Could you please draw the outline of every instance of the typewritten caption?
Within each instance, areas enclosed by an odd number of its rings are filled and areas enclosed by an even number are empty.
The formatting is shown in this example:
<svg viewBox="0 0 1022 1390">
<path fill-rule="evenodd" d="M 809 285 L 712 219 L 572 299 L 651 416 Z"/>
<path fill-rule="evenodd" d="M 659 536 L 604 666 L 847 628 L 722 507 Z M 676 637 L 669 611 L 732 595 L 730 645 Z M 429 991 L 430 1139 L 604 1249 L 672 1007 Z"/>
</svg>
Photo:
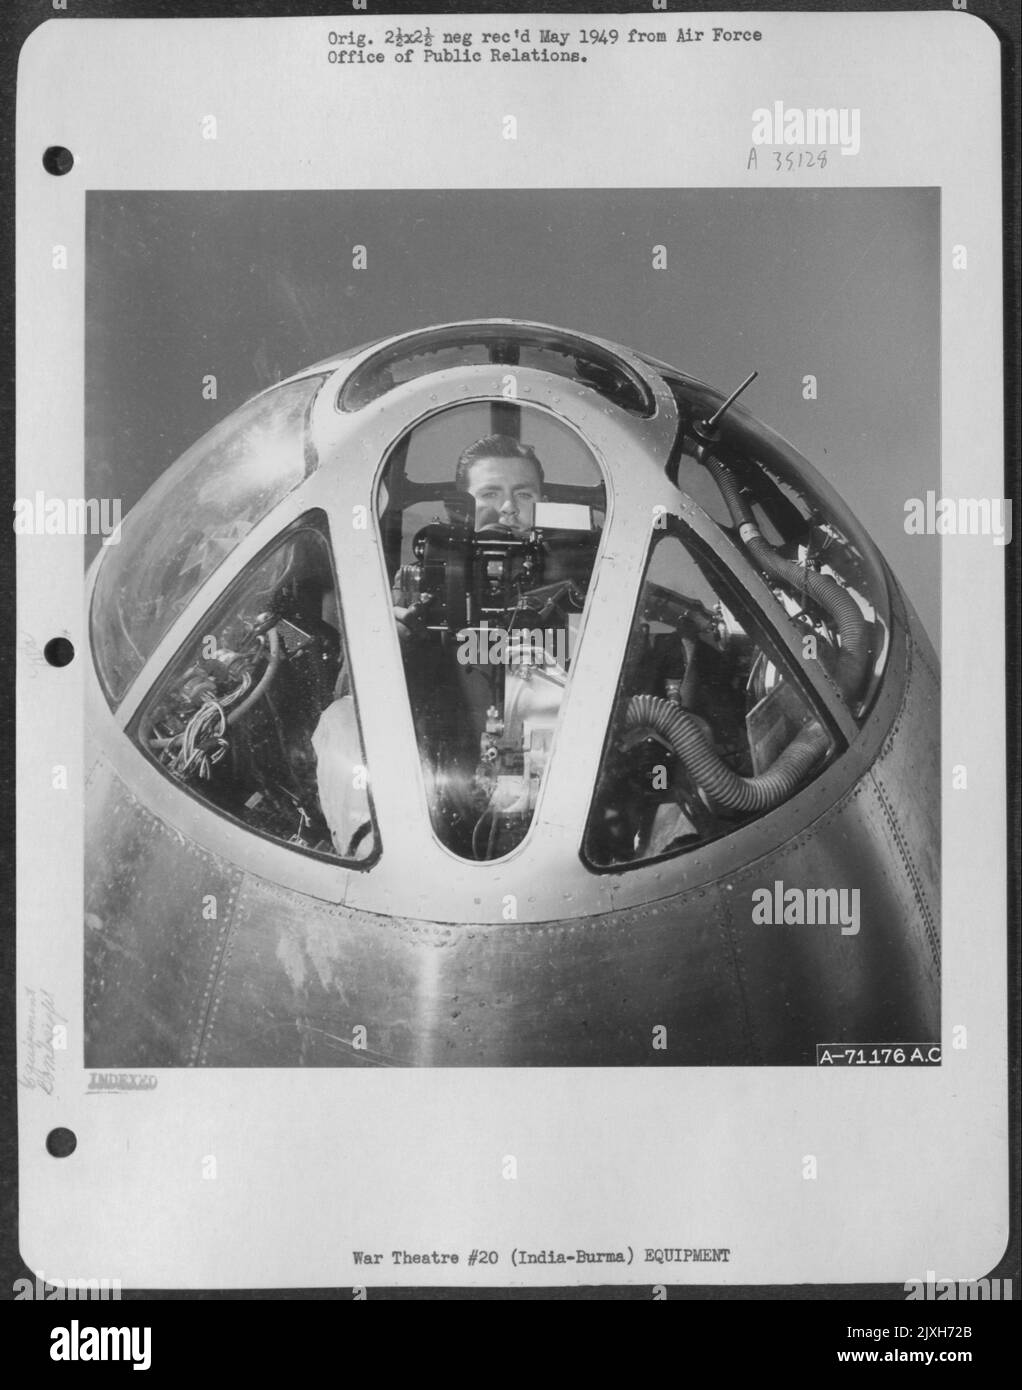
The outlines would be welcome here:
<svg viewBox="0 0 1022 1390">
<path fill-rule="evenodd" d="M 726 1247 L 643 1247 L 637 1251 L 629 1245 L 623 1249 L 599 1251 L 578 1247 L 572 1250 L 512 1248 L 509 1261 L 514 1268 L 530 1265 L 559 1264 L 615 1264 L 630 1265 L 636 1262 L 651 1264 L 706 1262 L 713 1263 L 730 1262 L 731 1249 Z M 456 1265 L 464 1263 L 470 1266 L 497 1265 L 502 1262 L 501 1252 L 495 1249 L 473 1248 L 466 1257 L 459 1253 L 447 1251 L 410 1251 L 397 1248 L 388 1252 L 352 1250 L 352 1260 L 356 1266 Z"/>
<path fill-rule="evenodd" d="M 380 42 L 361 29 L 331 30 L 327 36 L 326 60 L 332 66 L 344 67 L 398 63 L 405 66 L 435 67 L 481 63 L 586 63 L 611 47 L 643 52 L 675 50 L 679 52 L 762 43 L 764 37 L 762 29 L 645 24 L 638 26 L 583 28 L 572 27 L 548 28 L 532 26 L 462 29 L 454 25 L 449 31 L 428 26 L 387 28 Z"/>
</svg>

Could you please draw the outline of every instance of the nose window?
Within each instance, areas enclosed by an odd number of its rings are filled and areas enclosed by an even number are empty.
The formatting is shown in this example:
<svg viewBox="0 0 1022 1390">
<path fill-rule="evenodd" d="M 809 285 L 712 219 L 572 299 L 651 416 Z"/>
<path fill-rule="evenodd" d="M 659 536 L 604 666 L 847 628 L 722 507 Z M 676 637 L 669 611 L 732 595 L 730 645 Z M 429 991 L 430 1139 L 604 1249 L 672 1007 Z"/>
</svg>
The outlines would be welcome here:
<svg viewBox="0 0 1022 1390">
<path fill-rule="evenodd" d="M 373 859 L 377 844 L 353 693 L 348 676 L 341 617 L 325 518 L 312 512 L 260 556 L 230 588 L 189 639 L 135 722 L 135 738 L 161 768 L 191 793 L 251 829 L 299 849 L 357 862 Z"/>
<path fill-rule="evenodd" d="M 308 434 L 308 414 L 324 378 L 315 375 L 276 388 L 254 399 L 206 434 L 171 467 L 126 516 L 119 541 L 103 554 L 92 603 L 92 635 L 97 667 L 110 701 L 118 702 L 167 631 L 208 578 L 260 520 L 317 466 Z"/>
<path fill-rule="evenodd" d="M 802 637 L 812 638 L 819 654 L 820 666 L 847 709 L 860 720 L 865 718 L 876 696 L 887 660 L 890 628 L 889 597 L 881 559 L 863 529 L 844 504 L 784 441 L 751 424 L 739 412 L 729 413 L 709 439 L 702 425 L 721 402 L 705 388 L 668 376 L 678 408 L 679 426 L 670 472 L 679 489 L 694 499 L 722 528 L 767 581 L 777 598 L 778 610 Z"/>
<path fill-rule="evenodd" d="M 525 838 L 551 754 L 565 688 L 572 670 L 606 508 L 602 473 L 593 455 L 573 431 L 543 411 L 495 402 L 451 408 L 414 427 L 393 450 L 382 474 L 377 518 L 392 584 L 392 608 L 433 827 L 438 839 L 462 858 L 484 860 L 503 857 Z"/>
<path fill-rule="evenodd" d="M 501 364 L 538 370 L 597 392 L 613 405 L 636 416 L 651 417 L 656 405 L 648 386 L 636 372 L 613 353 L 595 343 L 563 331 L 519 324 L 494 323 L 453 326 L 412 335 L 373 354 L 354 372 L 340 393 L 339 408 L 345 412 L 358 411 L 397 387 L 423 376 L 455 367 Z"/>
<path fill-rule="evenodd" d="M 773 640 L 708 552 L 703 553 L 687 528 L 672 518 L 654 538 L 633 624 L 584 843 L 583 855 L 594 868 L 631 864 L 687 850 L 724 835 L 783 803 L 811 781 L 831 758 L 836 745 Z"/>
</svg>

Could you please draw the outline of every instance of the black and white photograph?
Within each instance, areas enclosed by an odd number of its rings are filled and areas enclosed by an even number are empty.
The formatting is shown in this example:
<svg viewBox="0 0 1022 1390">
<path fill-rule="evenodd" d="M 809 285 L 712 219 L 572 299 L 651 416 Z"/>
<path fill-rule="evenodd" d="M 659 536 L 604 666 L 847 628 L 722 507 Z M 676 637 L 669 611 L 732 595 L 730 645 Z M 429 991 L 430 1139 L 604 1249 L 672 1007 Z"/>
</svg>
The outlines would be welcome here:
<svg viewBox="0 0 1022 1390">
<path fill-rule="evenodd" d="M 974 1347 L 929 1344 L 929 1322 L 954 1301 L 943 1328 L 1020 1294 L 1011 1199 L 1017 776 L 1013 761 L 1011 382 L 1001 22 L 955 3 L 936 11 L 644 10 L 400 13 L 357 0 L 330 13 L 203 15 L 103 0 L 93 18 L 46 6 L 17 49 L 12 410 L 16 833 L 12 999 L 17 1301 L 105 1300 L 52 1321 L 43 1361 L 121 1360 L 166 1371 L 190 1350 L 185 1317 L 173 1345 L 119 1300 L 328 1299 L 895 1300 L 830 1330 L 825 1359 L 952 1360 Z"/>
<path fill-rule="evenodd" d="M 123 499 L 92 543 L 85 922 L 85 1063 L 96 1068 L 171 1066 L 817 1065 L 820 1050 L 895 1046 L 928 1065 L 939 1062 L 939 676 L 933 646 L 940 584 L 937 538 L 905 534 L 903 497 L 937 490 L 938 202 L 936 191 L 560 191 L 90 195 L 87 205 L 86 482 L 89 497 Z M 823 461 L 819 469 L 770 427 L 779 416 Z"/>
</svg>

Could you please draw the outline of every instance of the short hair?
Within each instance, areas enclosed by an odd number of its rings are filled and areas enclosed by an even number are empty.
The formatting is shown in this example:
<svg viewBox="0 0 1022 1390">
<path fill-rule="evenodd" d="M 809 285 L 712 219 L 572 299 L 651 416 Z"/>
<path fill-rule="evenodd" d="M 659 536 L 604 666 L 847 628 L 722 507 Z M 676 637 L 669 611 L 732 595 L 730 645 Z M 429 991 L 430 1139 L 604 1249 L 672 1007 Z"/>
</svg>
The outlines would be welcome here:
<svg viewBox="0 0 1022 1390">
<path fill-rule="evenodd" d="M 507 435 L 497 433 L 480 438 L 466 448 L 459 457 L 456 470 L 455 483 L 459 490 L 468 491 L 470 469 L 475 463 L 485 458 L 522 459 L 532 464 L 536 472 L 540 488 L 544 486 L 544 473 L 542 465 L 533 448 Z"/>
</svg>

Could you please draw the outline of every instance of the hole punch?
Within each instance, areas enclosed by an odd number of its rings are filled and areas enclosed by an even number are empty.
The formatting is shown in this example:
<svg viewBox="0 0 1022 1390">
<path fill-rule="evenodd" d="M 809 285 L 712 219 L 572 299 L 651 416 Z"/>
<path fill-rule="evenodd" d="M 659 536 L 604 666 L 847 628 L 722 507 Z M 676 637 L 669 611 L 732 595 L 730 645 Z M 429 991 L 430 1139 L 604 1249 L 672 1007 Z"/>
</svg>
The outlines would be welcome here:
<svg viewBox="0 0 1022 1390">
<path fill-rule="evenodd" d="M 44 656 L 48 664 L 55 667 L 64 667 L 71 663 L 75 654 L 75 650 L 71 641 L 63 636 L 48 640 L 44 647 Z"/>
<path fill-rule="evenodd" d="M 44 153 L 42 160 L 44 169 L 53 176 L 63 176 L 70 172 L 74 165 L 74 156 L 70 150 L 63 146 L 55 145 L 47 148 Z"/>
<path fill-rule="evenodd" d="M 64 1127 L 57 1127 L 50 1131 L 46 1139 L 46 1147 L 49 1154 L 57 1158 L 66 1158 L 74 1152 L 77 1146 L 77 1137 L 73 1131 Z"/>
</svg>

